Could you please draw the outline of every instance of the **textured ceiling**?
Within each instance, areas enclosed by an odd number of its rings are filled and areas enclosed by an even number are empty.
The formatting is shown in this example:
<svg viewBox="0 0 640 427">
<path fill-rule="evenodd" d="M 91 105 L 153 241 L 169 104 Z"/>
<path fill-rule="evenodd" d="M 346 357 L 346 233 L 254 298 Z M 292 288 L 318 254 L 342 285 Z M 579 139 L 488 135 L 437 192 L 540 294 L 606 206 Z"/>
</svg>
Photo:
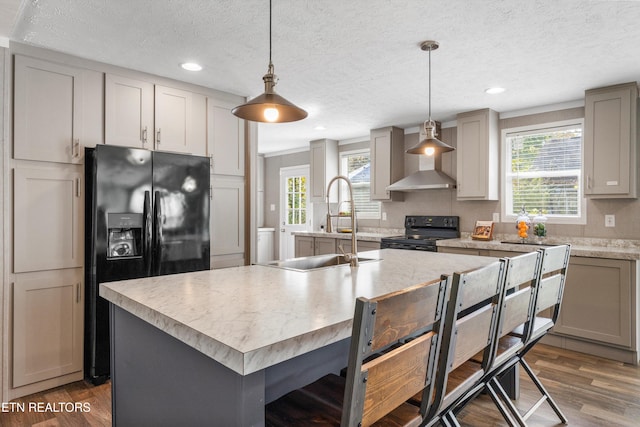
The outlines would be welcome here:
<svg viewBox="0 0 640 427">
<path fill-rule="evenodd" d="M 432 118 L 445 122 L 454 119 L 457 113 L 487 107 L 503 112 L 583 99 L 585 89 L 640 79 L 640 1 L 544 0 L 273 0 L 273 61 L 280 80 L 277 92 L 310 112 L 308 119 L 290 124 L 259 124 L 259 151 L 265 153 L 307 146 L 309 140 L 324 138 L 344 140 L 368 135 L 369 129 L 390 125 L 413 127 L 426 120 L 428 112 L 428 54 L 418 49 L 421 40 L 436 39 L 441 47 L 432 53 Z M 26 0 L 22 6 L 11 8 L 20 11 L 10 39 L 129 68 L 136 69 L 253 98 L 263 91 L 262 77 L 268 66 L 268 0 Z M 182 71 L 178 64 L 188 60 L 201 63 L 205 69 L 198 73 Z M 500 95 L 485 95 L 484 88 L 502 86 L 508 90 Z M 0 0 L 0 5 L 20 3 Z"/>
</svg>

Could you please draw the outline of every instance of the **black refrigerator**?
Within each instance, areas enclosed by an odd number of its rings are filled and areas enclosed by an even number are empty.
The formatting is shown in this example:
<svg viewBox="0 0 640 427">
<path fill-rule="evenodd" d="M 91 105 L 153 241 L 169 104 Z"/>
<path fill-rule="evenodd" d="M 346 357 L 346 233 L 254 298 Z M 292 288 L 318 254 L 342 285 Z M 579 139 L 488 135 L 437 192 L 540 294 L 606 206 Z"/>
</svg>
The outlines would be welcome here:
<svg viewBox="0 0 640 427">
<path fill-rule="evenodd" d="M 103 382 L 110 376 L 109 303 L 99 295 L 99 284 L 105 282 L 210 269 L 210 237 L 209 228 L 210 178 L 209 159 L 205 157 L 114 146 L 100 145 L 95 148 L 87 148 L 85 154 L 85 180 L 86 186 L 85 227 L 85 376 L 95 385 Z"/>
</svg>

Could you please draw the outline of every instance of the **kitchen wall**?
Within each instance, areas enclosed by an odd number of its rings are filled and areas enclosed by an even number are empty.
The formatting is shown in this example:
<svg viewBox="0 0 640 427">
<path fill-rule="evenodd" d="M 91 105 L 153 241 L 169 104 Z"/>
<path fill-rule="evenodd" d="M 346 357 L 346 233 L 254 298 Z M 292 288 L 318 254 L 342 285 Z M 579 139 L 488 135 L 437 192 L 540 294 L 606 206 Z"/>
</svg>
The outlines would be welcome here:
<svg viewBox="0 0 640 427">
<path fill-rule="evenodd" d="M 264 222 L 264 227 L 277 227 L 279 222 L 279 201 L 280 169 L 284 167 L 289 167 L 309 164 L 309 151 L 302 151 L 294 153 L 279 156 L 265 157 L 264 166 Z M 270 211 L 270 205 L 275 205 L 275 211 Z"/>
<path fill-rule="evenodd" d="M 387 220 L 360 222 L 361 227 L 403 228 L 404 215 L 456 215 L 461 217 L 461 232 L 471 232 L 476 220 L 491 220 L 494 212 L 501 212 L 500 201 L 457 201 L 455 190 L 429 190 L 405 193 L 404 202 L 383 202 L 382 209 L 387 215 Z M 640 199 L 586 199 L 587 223 L 583 225 L 571 225 L 549 224 L 547 233 L 551 236 L 561 236 L 640 240 Z M 275 156 L 266 158 L 265 224 L 275 227 L 278 222 L 278 207 L 279 167 L 309 163 L 308 151 L 291 155 Z M 500 130 L 517 127 L 584 117 L 584 107 L 573 108 L 506 118 L 500 120 Z M 405 176 L 418 170 L 418 156 L 405 153 Z M 314 209 L 314 229 L 318 229 L 324 218 L 326 211 L 326 204 L 315 204 Z M 442 140 L 455 146 L 457 133 L 456 127 L 442 129 Z M 442 158 L 442 168 L 455 177 L 455 154 Z M 510 222 L 496 224 L 495 233 L 516 234 L 515 226 Z M 405 148 L 410 148 L 418 142 L 418 133 L 405 134 Z M 616 226 L 612 228 L 604 227 L 604 217 L 607 213 L 615 215 Z M 340 152 L 360 148 L 367 143 L 340 145 Z M 268 207 L 271 202 L 276 205 L 276 212 L 268 212 Z"/>
</svg>

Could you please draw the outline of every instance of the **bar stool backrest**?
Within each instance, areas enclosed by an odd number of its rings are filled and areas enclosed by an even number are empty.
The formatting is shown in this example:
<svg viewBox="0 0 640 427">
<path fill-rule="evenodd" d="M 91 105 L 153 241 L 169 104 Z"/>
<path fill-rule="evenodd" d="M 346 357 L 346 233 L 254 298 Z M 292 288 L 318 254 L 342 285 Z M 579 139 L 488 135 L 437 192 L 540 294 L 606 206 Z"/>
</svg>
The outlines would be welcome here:
<svg viewBox="0 0 640 427">
<path fill-rule="evenodd" d="M 527 335 L 527 329 L 531 324 L 532 308 L 535 304 L 536 291 L 538 284 L 542 256 L 542 252 L 536 251 L 505 259 L 507 263 L 505 278 L 505 295 L 500 309 L 499 324 L 496 331 L 495 352 L 493 363 L 495 369 L 514 355 L 518 350 L 524 346 L 524 341 Z M 509 335 L 517 328 L 521 329 L 521 333 L 517 336 Z"/>
<path fill-rule="evenodd" d="M 527 338 L 527 343 L 538 338 L 549 330 L 557 321 L 560 311 L 566 277 L 570 256 L 571 245 L 560 245 L 542 249 L 542 263 L 539 283 L 537 291 L 536 302 L 532 312 L 532 320 L 535 324 L 530 329 Z M 552 310 L 548 318 L 550 321 L 542 328 L 537 328 L 537 324 L 545 324 L 542 322 L 536 322 L 536 317 L 541 313 L 548 309 Z"/>
<path fill-rule="evenodd" d="M 341 424 L 343 426 L 369 426 L 416 394 L 422 392 L 429 397 L 432 392 L 437 357 L 441 340 L 446 297 L 451 278 L 443 276 L 440 280 L 426 283 L 374 298 L 358 298 L 356 302 Z"/>
<path fill-rule="evenodd" d="M 446 316 L 441 353 L 439 359 L 433 399 L 422 399 L 422 407 L 430 418 L 437 416 L 453 398 L 453 394 L 462 395 L 478 381 L 491 364 L 493 344 L 498 321 L 499 307 L 504 296 L 504 276 L 506 261 L 500 260 L 483 267 L 461 273 L 454 273 Z M 448 394 L 447 386 L 450 374 L 478 353 L 482 353 L 481 369 L 473 371 L 460 384 L 457 390 Z"/>
</svg>

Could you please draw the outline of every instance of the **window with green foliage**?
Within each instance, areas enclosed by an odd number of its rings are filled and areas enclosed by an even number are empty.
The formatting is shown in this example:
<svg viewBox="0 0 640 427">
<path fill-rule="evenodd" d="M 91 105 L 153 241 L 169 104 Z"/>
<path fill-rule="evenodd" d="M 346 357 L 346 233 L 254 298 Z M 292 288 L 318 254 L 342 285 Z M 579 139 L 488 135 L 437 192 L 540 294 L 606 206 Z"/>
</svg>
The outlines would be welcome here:
<svg viewBox="0 0 640 427">
<path fill-rule="evenodd" d="M 357 217 L 359 219 L 379 219 L 381 209 L 380 202 L 370 200 L 370 179 L 371 163 L 369 149 L 344 152 L 340 153 L 340 173 L 348 177 L 352 184 Z M 345 202 L 349 200 L 348 190 L 346 184 L 341 181 L 340 194 L 340 210 L 346 212 L 349 208 L 349 204 Z"/>
<path fill-rule="evenodd" d="M 503 218 L 508 221 L 515 218 L 523 207 L 531 214 L 543 213 L 551 222 L 562 223 L 585 223 L 585 211 L 582 184 L 582 149 L 583 145 L 582 132 L 582 120 L 573 122 L 551 123 L 534 127 L 503 130 Z"/>
<path fill-rule="evenodd" d="M 296 177 L 291 177 L 287 179 L 286 197 L 287 203 L 286 209 L 287 213 L 287 225 L 296 225 L 305 224 L 307 220 L 306 216 L 307 212 L 306 187 L 306 176 L 298 176 Z"/>
</svg>

